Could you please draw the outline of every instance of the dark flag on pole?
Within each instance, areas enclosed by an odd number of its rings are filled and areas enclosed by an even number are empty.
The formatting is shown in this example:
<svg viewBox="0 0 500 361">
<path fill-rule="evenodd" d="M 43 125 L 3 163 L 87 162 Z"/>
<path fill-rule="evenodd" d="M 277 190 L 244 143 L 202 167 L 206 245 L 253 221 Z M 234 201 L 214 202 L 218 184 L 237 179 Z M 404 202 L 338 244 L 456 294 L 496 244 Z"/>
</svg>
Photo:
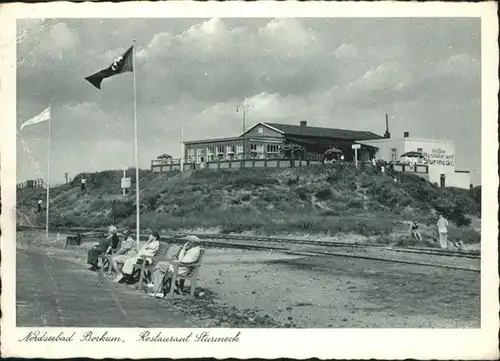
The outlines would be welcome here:
<svg viewBox="0 0 500 361">
<path fill-rule="evenodd" d="M 101 90 L 101 82 L 106 78 L 128 71 L 133 72 L 133 46 L 131 46 L 123 55 L 114 60 L 112 64 L 107 68 L 85 78 L 88 81 L 97 88 Z"/>
</svg>

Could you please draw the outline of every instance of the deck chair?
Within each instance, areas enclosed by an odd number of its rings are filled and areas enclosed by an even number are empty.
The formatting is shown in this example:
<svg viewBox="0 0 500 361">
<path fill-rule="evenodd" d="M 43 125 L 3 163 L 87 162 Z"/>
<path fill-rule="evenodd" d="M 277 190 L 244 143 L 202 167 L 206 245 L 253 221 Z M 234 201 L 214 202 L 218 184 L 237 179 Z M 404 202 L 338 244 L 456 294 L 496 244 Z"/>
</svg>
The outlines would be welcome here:
<svg viewBox="0 0 500 361">
<path fill-rule="evenodd" d="M 145 283 L 149 283 L 151 280 L 151 275 L 155 268 L 157 263 L 160 261 L 164 261 L 166 257 L 170 244 L 164 241 L 160 242 L 160 246 L 159 246 L 158 250 L 152 260 L 151 264 L 146 264 L 145 260 L 144 258 L 138 268 L 140 273 L 139 274 L 139 282 L 137 283 L 137 287 L 139 290 L 143 289 Z"/>
<path fill-rule="evenodd" d="M 100 272 L 105 272 L 105 271 L 110 275 L 112 271 L 112 260 L 113 256 L 120 247 L 121 245 L 121 241 L 120 241 L 116 248 L 112 248 L 109 252 L 102 253 L 102 254 L 98 256 L 98 260 L 100 259 L 102 264 L 100 270 Z"/>
<path fill-rule="evenodd" d="M 179 287 L 180 293 L 179 297 L 185 297 L 183 291 L 183 287 L 186 280 L 190 280 L 190 291 L 189 298 L 194 298 L 195 291 L 200 268 L 201 268 L 202 260 L 204 255 L 205 249 L 202 248 L 197 262 L 193 263 L 186 264 L 176 261 L 172 261 L 171 264 L 173 267 L 172 278 L 167 290 L 167 297 L 175 298 L 174 292 L 177 284 Z M 179 275 L 178 272 L 179 267 L 187 267 L 190 269 L 188 273 L 184 275 Z M 167 278 L 168 274 L 164 277 Z"/>
<path fill-rule="evenodd" d="M 100 272 L 105 272 L 105 271 L 110 275 L 112 271 L 112 260 L 113 256 L 116 252 L 116 249 L 111 249 L 109 253 L 104 253 L 98 256 L 98 259 L 100 259 L 102 264 L 101 269 L 100 267 Z"/>
</svg>

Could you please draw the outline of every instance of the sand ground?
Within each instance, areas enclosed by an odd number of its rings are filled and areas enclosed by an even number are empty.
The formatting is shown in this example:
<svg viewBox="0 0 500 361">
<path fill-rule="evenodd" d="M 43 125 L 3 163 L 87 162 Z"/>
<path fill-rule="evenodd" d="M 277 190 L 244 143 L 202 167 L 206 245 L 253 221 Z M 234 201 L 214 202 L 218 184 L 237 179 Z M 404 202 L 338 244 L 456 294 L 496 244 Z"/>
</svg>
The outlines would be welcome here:
<svg viewBox="0 0 500 361">
<path fill-rule="evenodd" d="M 156 327 L 307 327 L 312 328 L 335 327 L 358 328 L 416 327 L 453 328 L 480 327 L 480 274 L 474 272 L 341 257 L 321 256 L 308 257 L 296 256 L 275 252 L 212 248 L 206 250 L 199 285 L 204 294 L 193 301 L 171 301 L 153 299 L 129 286 L 119 285 L 86 269 L 86 251 L 93 243 L 87 243 L 79 247 L 63 248 L 64 235 L 54 235 L 48 242 L 42 241 L 42 235 L 31 232 L 18 232 L 17 249 L 17 325 L 83 326 Z"/>
</svg>

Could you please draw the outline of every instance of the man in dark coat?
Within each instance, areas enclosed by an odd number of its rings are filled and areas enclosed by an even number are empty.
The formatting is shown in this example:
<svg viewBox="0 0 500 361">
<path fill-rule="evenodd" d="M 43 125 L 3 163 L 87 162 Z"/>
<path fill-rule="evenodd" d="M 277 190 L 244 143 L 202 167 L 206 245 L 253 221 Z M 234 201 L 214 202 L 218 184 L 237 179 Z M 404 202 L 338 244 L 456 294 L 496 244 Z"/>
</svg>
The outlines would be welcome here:
<svg viewBox="0 0 500 361">
<path fill-rule="evenodd" d="M 90 270 L 96 271 L 99 269 L 98 262 L 98 258 L 101 254 L 110 252 L 112 248 L 116 248 L 118 244 L 115 244 L 118 239 L 117 232 L 117 228 L 114 226 L 110 226 L 109 231 L 110 235 L 106 238 L 102 239 L 98 244 L 93 246 L 88 252 L 88 256 L 87 263 L 91 265 Z"/>
</svg>

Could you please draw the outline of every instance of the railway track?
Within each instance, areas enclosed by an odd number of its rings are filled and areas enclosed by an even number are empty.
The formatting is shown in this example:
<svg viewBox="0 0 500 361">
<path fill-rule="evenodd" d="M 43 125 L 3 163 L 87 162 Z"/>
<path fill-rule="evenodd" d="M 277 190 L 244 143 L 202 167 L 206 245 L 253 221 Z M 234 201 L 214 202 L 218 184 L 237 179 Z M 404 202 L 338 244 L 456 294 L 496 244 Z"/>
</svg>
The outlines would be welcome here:
<svg viewBox="0 0 500 361">
<path fill-rule="evenodd" d="M 293 245 L 303 245 L 330 248 L 335 248 L 366 249 L 371 248 L 401 253 L 420 254 L 457 258 L 480 259 L 480 254 L 477 252 L 471 252 L 413 247 L 388 247 L 387 245 L 373 244 L 352 243 L 331 241 L 320 241 L 301 239 L 294 239 L 275 237 L 236 235 L 206 234 L 193 233 L 162 233 L 163 237 L 179 242 L 184 241 L 183 237 L 190 235 L 194 235 L 202 239 L 202 243 L 207 246 L 253 250 L 265 250 L 278 251 L 286 253 L 307 256 L 315 255 L 347 257 L 365 259 L 430 266 L 465 270 L 479 272 L 479 270 L 460 267 L 441 265 L 434 263 L 418 262 L 418 263 L 407 261 L 393 259 L 372 257 L 360 255 L 319 250 L 310 251 L 292 250 L 284 245 L 288 244 Z M 72 233 L 79 232 L 86 238 L 93 238 L 105 235 L 106 229 L 72 228 L 59 228 L 58 231 Z M 42 229 L 44 227 L 28 227 L 18 226 L 19 230 Z M 141 238 L 146 238 L 147 234 L 141 234 Z M 273 243 L 280 244 L 279 246 Z"/>
<path fill-rule="evenodd" d="M 330 241 L 317 241 L 301 239 L 293 239 L 272 237 L 252 236 L 231 235 L 209 234 L 211 235 L 201 234 L 193 234 L 200 238 L 211 239 L 236 240 L 241 241 L 268 242 L 311 245 L 311 246 L 334 247 L 359 248 L 373 248 L 384 249 L 399 252 L 428 254 L 444 256 L 459 257 L 475 259 L 480 259 L 480 254 L 476 252 L 445 250 L 430 248 L 408 247 L 388 247 L 387 245 L 375 244 L 353 243 Z M 175 234 L 177 235 L 184 236 L 188 234 Z"/>
<path fill-rule="evenodd" d="M 338 252 L 311 250 L 292 250 L 285 247 L 242 243 L 226 242 L 214 240 L 208 240 L 206 239 L 201 241 L 202 245 L 211 247 L 224 248 L 232 248 L 248 250 L 273 251 L 278 251 L 282 253 L 300 256 L 320 256 L 352 258 L 359 259 L 406 264 L 443 268 L 474 272 L 480 272 L 480 269 L 476 268 L 464 267 L 428 262 L 418 262 L 406 260 L 382 257 L 378 257 L 363 255 Z M 179 243 L 185 242 L 184 237 L 172 237 L 169 240 Z"/>
</svg>

